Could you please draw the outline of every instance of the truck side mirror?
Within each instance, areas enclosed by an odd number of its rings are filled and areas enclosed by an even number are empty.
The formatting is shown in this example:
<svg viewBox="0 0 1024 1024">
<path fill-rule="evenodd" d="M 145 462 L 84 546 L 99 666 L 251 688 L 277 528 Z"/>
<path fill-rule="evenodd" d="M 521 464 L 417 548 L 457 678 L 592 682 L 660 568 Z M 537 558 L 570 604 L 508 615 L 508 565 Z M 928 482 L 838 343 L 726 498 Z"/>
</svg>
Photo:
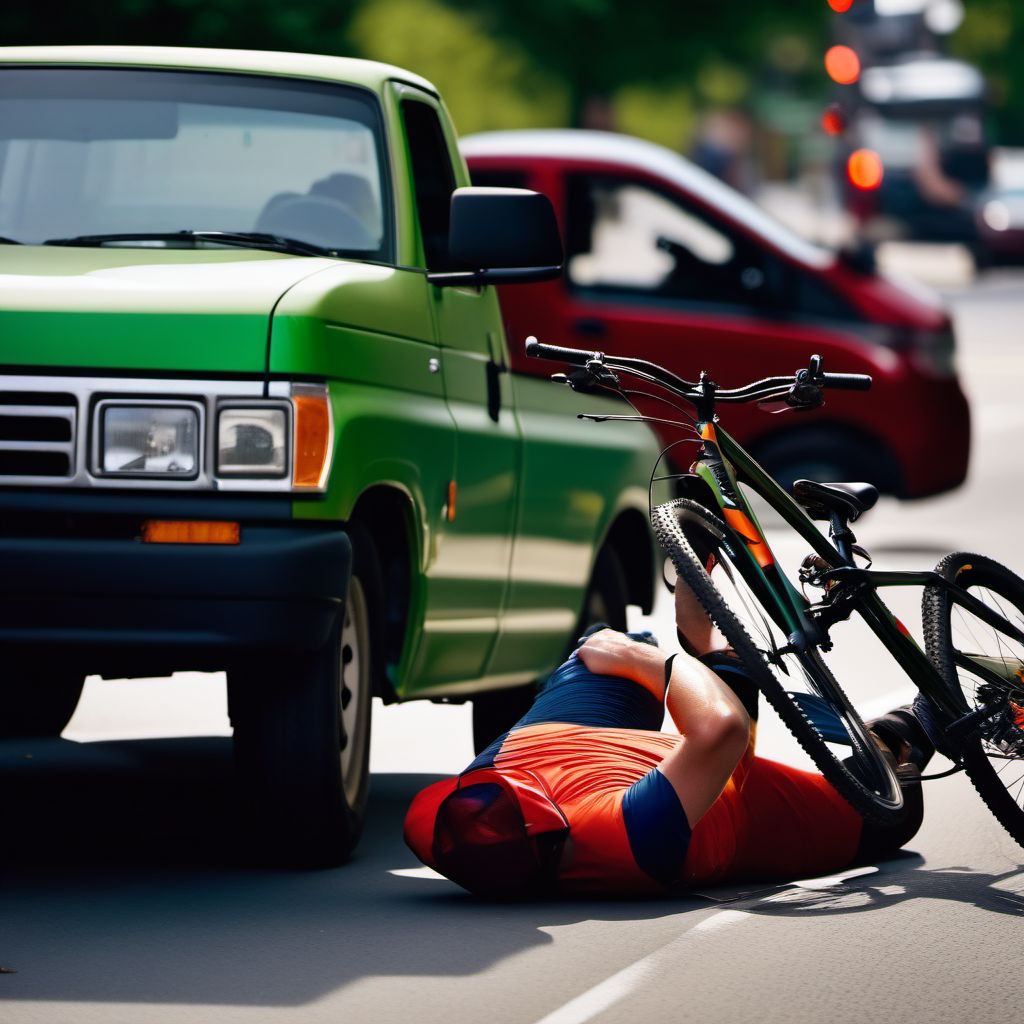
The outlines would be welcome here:
<svg viewBox="0 0 1024 1024">
<path fill-rule="evenodd" d="M 449 238 L 449 263 L 465 270 L 428 274 L 428 280 L 437 286 L 495 283 L 516 283 L 540 281 L 557 277 L 561 272 L 563 251 L 554 212 L 548 198 L 540 193 L 523 189 L 482 187 L 467 187 L 455 190 L 451 196 Z"/>
</svg>

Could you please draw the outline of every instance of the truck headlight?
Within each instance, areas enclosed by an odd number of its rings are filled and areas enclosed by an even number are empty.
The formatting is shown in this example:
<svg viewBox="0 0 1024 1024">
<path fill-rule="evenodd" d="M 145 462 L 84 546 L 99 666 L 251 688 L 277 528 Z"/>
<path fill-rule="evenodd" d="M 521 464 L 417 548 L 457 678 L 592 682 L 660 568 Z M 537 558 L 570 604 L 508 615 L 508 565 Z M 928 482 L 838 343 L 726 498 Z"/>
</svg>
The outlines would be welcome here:
<svg viewBox="0 0 1024 1024">
<path fill-rule="evenodd" d="M 229 407 L 220 411 L 218 421 L 217 448 L 217 472 L 218 476 L 283 477 L 287 467 L 287 415 L 284 407 L 254 408 Z"/>
<path fill-rule="evenodd" d="M 195 406 L 170 404 L 152 405 L 105 402 L 100 404 L 98 412 L 100 425 L 99 438 L 98 467 L 102 473 L 129 476 L 146 476 L 188 479 L 197 476 L 199 456 L 199 412 Z"/>
</svg>

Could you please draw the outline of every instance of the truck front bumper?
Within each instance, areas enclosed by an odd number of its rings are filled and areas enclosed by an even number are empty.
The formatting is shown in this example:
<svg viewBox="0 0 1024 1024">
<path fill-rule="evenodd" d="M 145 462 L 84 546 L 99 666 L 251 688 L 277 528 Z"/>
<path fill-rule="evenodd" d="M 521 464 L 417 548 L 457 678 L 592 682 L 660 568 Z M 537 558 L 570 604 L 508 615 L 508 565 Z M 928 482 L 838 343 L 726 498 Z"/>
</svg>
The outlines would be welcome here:
<svg viewBox="0 0 1024 1024">
<path fill-rule="evenodd" d="M 351 569 L 351 548 L 347 535 L 336 525 L 300 525 L 257 518 L 243 521 L 238 545 L 148 544 L 131 535 L 117 535 L 137 514 L 118 506 L 112 519 L 92 507 L 86 513 L 70 511 L 60 531 L 48 529 L 53 509 L 40 515 L 42 525 L 34 531 L 23 515 L 15 516 L 18 529 L 2 529 L 11 516 L 0 516 L 0 648 L 74 663 L 86 672 L 107 674 L 159 674 L 183 668 L 226 668 L 238 660 L 269 650 L 311 651 L 323 645 L 341 608 Z M 172 510 L 165 501 L 160 518 L 241 519 L 228 513 L 260 511 L 257 506 L 212 502 Z M 100 524 L 118 522 L 113 536 L 104 536 Z"/>
</svg>

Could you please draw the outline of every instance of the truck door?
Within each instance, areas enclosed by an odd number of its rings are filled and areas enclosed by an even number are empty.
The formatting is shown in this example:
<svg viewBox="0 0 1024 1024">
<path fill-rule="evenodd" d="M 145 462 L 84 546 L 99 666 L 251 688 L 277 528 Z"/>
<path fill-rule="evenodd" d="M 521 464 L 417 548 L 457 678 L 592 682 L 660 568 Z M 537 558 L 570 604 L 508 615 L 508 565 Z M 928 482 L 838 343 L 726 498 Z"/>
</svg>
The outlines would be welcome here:
<svg viewBox="0 0 1024 1024">
<path fill-rule="evenodd" d="M 477 681 L 484 677 L 505 604 L 515 523 L 521 440 L 507 372 L 508 361 L 497 298 L 493 288 L 429 287 L 446 397 L 456 428 L 456 470 L 449 492 L 448 516 L 431 569 L 431 605 L 425 618 L 421 679 L 450 693 L 444 682 Z M 469 183 L 452 139 L 445 130 L 447 122 L 434 97 L 403 85 L 400 104 L 415 189 L 416 211 L 425 270 L 447 270 L 450 195 L 456 186 Z M 496 686 L 514 681 L 505 676 L 489 680 Z"/>
</svg>

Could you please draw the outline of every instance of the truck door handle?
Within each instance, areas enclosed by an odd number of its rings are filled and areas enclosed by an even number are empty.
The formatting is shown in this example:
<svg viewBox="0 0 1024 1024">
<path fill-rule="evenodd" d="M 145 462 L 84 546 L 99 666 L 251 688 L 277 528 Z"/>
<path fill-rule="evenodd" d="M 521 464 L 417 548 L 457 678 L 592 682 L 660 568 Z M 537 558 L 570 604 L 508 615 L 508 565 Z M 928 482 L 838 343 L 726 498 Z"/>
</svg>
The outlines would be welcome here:
<svg viewBox="0 0 1024 1024">
<path fill-rule="evenodd" d="M 576 333 L 591 337 L 604 337 L 607 333 L 607 326 L 605 322 L 596 318 L 579 318 L 574 322 L 573 326 Z"/>
<path fill-rule="evenodd" d="M 488 415 L 494 423 L 499 423 L 501 407 L 501 385 L 500 376 L 506 369 L 493 360 L 488 360 L 485 365 Z"/>
</svg>

